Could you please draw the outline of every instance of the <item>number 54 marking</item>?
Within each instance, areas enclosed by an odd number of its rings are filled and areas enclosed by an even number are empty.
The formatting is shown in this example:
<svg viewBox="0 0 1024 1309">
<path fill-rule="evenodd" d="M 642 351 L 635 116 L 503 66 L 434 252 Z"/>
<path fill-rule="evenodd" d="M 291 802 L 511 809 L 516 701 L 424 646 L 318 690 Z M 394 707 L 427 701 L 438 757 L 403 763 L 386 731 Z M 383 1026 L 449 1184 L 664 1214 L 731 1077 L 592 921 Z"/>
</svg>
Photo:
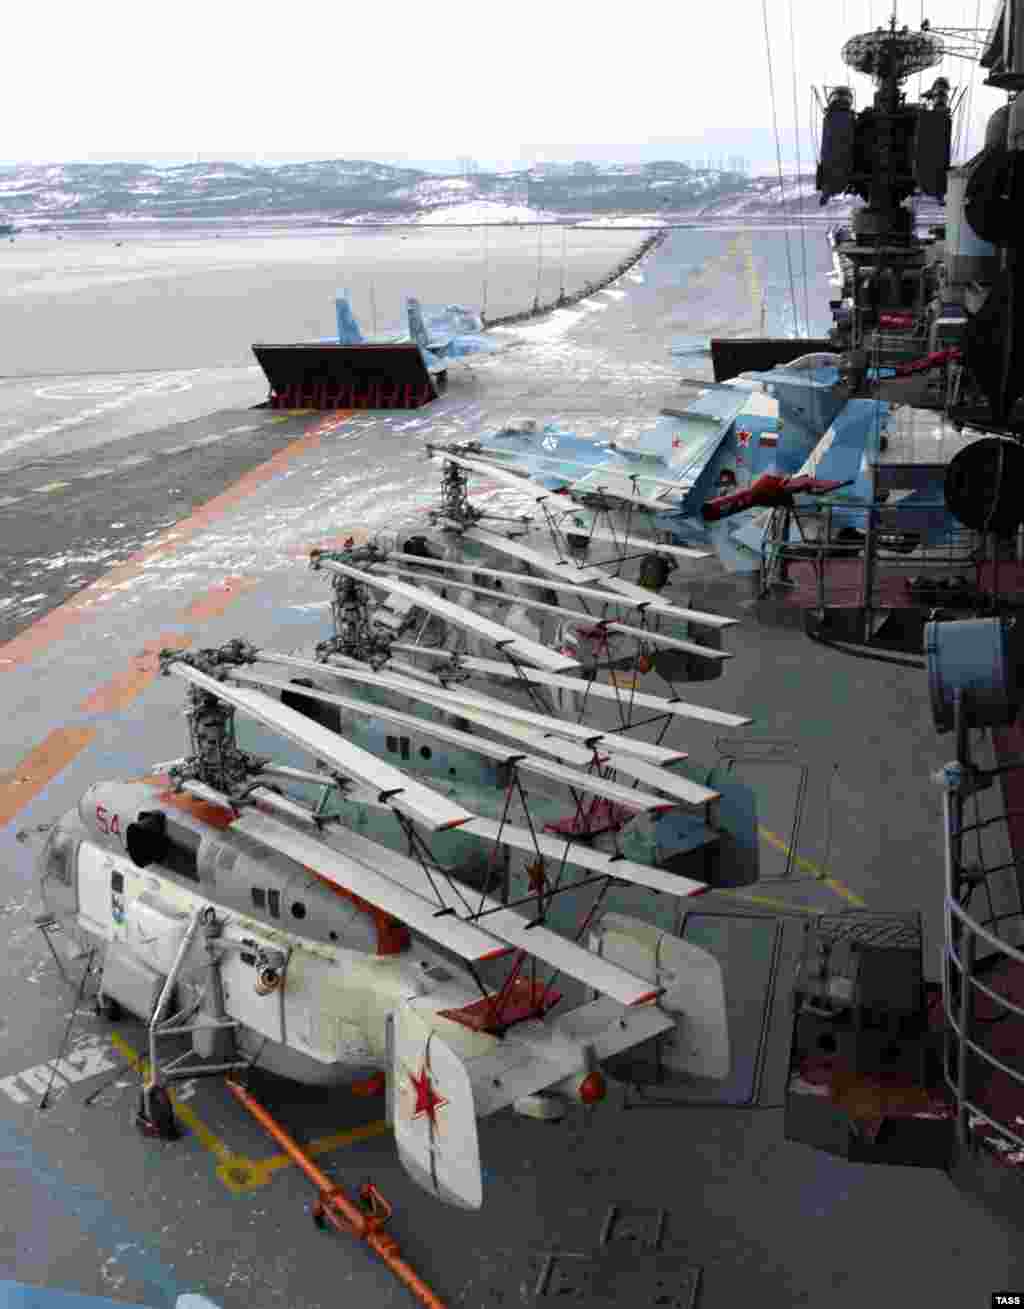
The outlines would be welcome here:
<svg viewBox="0 0 1024 1309">
<path fill-rule="evenodd" d="M 110 815 L 104 806 L 97 804 L 95 812 L 97 826 L 102 833 L 115 836 L 123 843 L 123 837 L 118 814 Z"/>
</svg>

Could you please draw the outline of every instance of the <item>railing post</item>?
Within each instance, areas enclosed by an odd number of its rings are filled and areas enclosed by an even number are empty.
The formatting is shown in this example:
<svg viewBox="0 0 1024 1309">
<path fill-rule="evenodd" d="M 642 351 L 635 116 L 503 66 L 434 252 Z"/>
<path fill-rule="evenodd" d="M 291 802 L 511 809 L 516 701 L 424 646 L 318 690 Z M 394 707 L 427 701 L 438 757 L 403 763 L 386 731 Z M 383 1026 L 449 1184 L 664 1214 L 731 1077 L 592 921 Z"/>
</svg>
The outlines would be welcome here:
<svg viewBox="0 0 1024 1309">
<path fill-rule="evenodd" d="M 863 566 L 861 604 L 863 615 L 863 643 L 869 645 L 871 637 L 872 596 L 874 587 L 876 522 L 877 511 L 875 506 L 877 474 L 875 464 L 870 464 L 869 469 L 869 504 L 867 515 L 863 555 Z"/>
<path fill-rule="evenodd" d="M 819 618 L 823 622 L 825 613 L 825 556 L 821 555 L 818 562 L 817 591 Z M 829 504 L 826 508 L 824 541 L 827 543 L 832 541 L 832 508 Z"/>
<path fill-rule="evenodd" d="M 973 989 L 972 982 L 976 950 L 976 938 L 973 930 L 965 926 L 961 932 L 960 965 L 961 986 L 959 1012 L 959 1027 L 960 1031 L 957 1072 L 958 1083 L 957 1092 L 957 1135 L 960 1146 L 965 1149 L 969 1146 L 969 1112 L 965 1105 L 968 1094 L 968 1075 L 969 1043 L 972 1039 L 973 1023 Z"/>
</svg>

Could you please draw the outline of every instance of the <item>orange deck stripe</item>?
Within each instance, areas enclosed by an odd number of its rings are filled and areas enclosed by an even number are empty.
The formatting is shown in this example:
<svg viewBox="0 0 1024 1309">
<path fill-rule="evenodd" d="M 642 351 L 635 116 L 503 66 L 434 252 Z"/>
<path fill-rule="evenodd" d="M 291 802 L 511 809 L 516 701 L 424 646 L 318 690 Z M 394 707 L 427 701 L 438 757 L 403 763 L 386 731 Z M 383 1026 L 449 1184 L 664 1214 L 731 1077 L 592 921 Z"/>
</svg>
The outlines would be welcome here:
<svg viewBox="0 0 1024 1309">
<path fill-rule="evenodd" d="M 165 649 L 184 650 L 192 643 L 192 637 L 176 632 L 169 632 L 145 643 L 142 651 L 136 655 L 130 667 L 93 692 L 77 706 L 77 712 L 91 713 L 116 712 L 130 704 L 159 673 L 159 653 Z M 260 579 L 232 576 L 213 586 L 196 598 L 182 613 L 182 621 L 199 621 L 222 615 L 238 595 L 258 585 Z"/>
<path fill-rule="evenodd" d="M 307 558 L 314 549 L 329 551 L 342 550 L 347 540 L 351 539 L 356 546 L 364 545 L 369 541 L 370 533 L 366 527 L 354 527 L 349 530 L 336 536 L 326 537 L 306 545 L 290 547 L 287 552 L 290 557 L 297 558 Z"/>
<path fill-rule="evenodd" d="M 186 622 L 201 621 L 222 615 L 237 596 L 259 585 L 261 579 L 253 577 L 229 576 L 221 583 L 215 584 L 191 603 L 182 613 L 182 620 Z"/>
<path fill-rule="evenodd" d="M 15 768 L 5 773 L 0 773 L 0 825 L 8 823 L 40 793 L 95 737 L 95 729 L 88 727 L 65 727 L 56 729 L 19 761 Z"/>
<path fill-rule="evenodd" d="M 186 649 L 191 643 L 191 638 L 181 633 L 169 632 L 145 643 L 143 651 L 135 655 L 130 666 L 93 692 L 77 706 L 76 712 L 87 713 L 111 713 L 119 711 L 132 702 L 159 673 L 159 652 L 165 648 Z"/>
<path fill-rule="evenodd" d="M 93 611 L 93 602 L 118 584 L 136 577 L 151 560 L 174 552 L 188 539 L 220 517 L 278 474 L 293 459 L 318 447 L 322 436 L 340 426 L 355 411 L 341 411 L 327 419 L 323 419 L 264 463 L 251 470 L 225 491 L 203 505 L 191 515 L 170 527 L 161 538 L 86 587 L 73 598 L 44 616 L 19 635 L 0 647 L 0 672 L 27 662 L 65 635 L 68 629 Z"/>
<path fill-rule="evenodd" d="M 168 530 L 160 540 L 105 575 L 0 648 L 0 671 L 26 662 L 64 635 L 67 629 L 90 612 L 88 600 L 139 573 L 148 561 L 178 544 L 236 504 L 278 472 L 291 459 L 319 445 L 321 436 L 341 425 L 351 412 L 344 410 L 322 421 L 191 515 Z M 65 727 L 54 729 L 41 743 L 31 749 L 12 770 L 0 773 L 0 826 L 8 823 L 38 795 L 94 738 L 97 732 L 92 727 Z M 132 666 L 95 691 L 78 706 L 78 712 L 114 712 L 128 705 L 159 673 L 158 654 L 162 648 L 186 649 L 192 639 L 181 633 L 167 633 L 145 643 Z M 183 622 L 220 615 L 239 593 L 257 580 L 230 576 L 195 599 L 182 615 Z"/>
</svg>

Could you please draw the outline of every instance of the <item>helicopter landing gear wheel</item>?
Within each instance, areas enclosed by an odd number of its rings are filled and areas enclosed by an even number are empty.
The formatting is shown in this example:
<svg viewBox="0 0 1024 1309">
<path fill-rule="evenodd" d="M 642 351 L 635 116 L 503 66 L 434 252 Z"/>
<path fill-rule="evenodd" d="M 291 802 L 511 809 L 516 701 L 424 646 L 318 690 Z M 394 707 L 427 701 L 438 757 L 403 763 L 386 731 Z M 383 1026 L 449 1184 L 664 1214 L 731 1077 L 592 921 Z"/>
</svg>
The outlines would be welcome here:
<svg viewBox="0 0 1024 1309">
<path fill-rule="evenodd" d="M 136 1118 L 136 1126 L 143 1135 L 163 1140 L 177 1140 L 180 1135 L 169 1096 L 164 1086 L 154 1085 L 143 1089 Z"/>
</svg>

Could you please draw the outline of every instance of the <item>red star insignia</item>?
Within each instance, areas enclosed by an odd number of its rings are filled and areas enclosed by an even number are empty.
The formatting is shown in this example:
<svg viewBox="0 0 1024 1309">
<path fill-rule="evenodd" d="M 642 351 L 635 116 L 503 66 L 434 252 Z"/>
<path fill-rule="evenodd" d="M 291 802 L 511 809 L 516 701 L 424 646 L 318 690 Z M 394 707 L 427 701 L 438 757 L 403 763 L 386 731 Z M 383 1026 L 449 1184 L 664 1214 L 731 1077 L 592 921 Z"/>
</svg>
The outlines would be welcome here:
<svg viewBox="0 0 1024 1309">
<path fill-rule="evenodd" d="M 409 1079 L 416 1093 L 416 1097 L 413 1114 L 413 1119 L 425 1115 L 429 1118 L 432 1124 L 436 1124 L 436 1113 L 438 1109 L 448 1103 L 446 1099 L 437 1094 L 434 1089 L 425 1065 L 418 1075 L 410 1074 Z"/>
<path fill-rule="evenodd" d="M 743 429 L 737 429 L 737 438 L 740 446 L 745 447 L 749 445 L 752 435 L 751 431 Z"/>
<path fill-rule="evenodd" d="M 678 437 L 673 437 L 672 442 L 672 448 L 678 448 L 682 446 L 682 440 Z"/>
</svg>

